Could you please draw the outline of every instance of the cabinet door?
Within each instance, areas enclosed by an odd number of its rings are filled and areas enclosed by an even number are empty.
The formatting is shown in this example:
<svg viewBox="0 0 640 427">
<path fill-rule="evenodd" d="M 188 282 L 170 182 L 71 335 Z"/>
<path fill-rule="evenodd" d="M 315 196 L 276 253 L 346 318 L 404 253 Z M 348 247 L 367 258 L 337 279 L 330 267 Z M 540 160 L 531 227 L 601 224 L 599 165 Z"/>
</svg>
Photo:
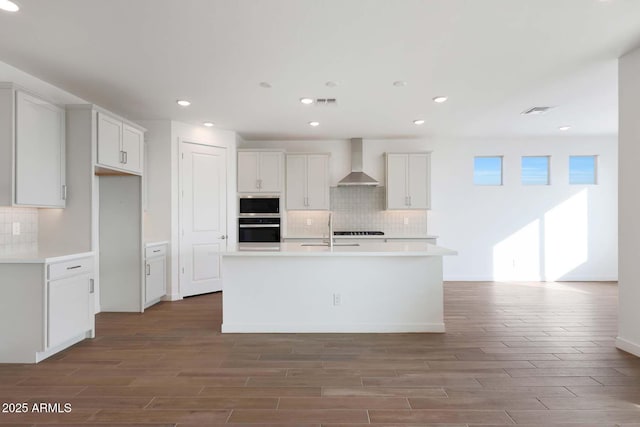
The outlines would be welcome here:
<svg viewBox="0 0 640 427">
<path fill-rule="evenodd" d="M 122 151 L 124 151 L 124 163 L 123 168 L 138 174 L 142 174 L 143 169 L 144 147 L 144 133 L 141 131 L 133 127 L 123 123 L 123 134 L 122 139 L 123 143 L 122 147 Z"/>
<path fill-rule="evenodd" d="M 329 190 L 329 156 L 325 155 L 308 155 L 307 158 L 307 209 L 318 210 L 329 210 Z"/>
<path fill-rule="evenodd" d="M 282 153 L 278 152 L 260 152 L 259 158 L 258 173 L 260 192 L 280 192 L 282 188 L 281 178 L 282 166 Z"/>
<path fill-rule="evenodd" d="M 97 134 L 98 156 L 97 162 L 102 165 L 123 169 L 122 152 L 122 146 L 123 124 L 121 121 L 111 117 L 102 113 L 98 113 Z"/>
<path fill-rule="evenodd" d="M 289 210 L 304 210 L 308 209 L 307 205 L 306 172 L 306 155 L 286 155 L 286 208 Z"/>
<path fill-rule="evenodd" d="M 43 207 L 65 207 L 65 111 L 57 106 L 21 92 L 16 92 L 16 170 L 15 203 L 19 205 L 29 205 Z"/>
<path fill-rule="evenodd" d="M 387 209 L 408 209 L 408 193 L 407 189 L 408 171 L 408 155 L 404 154 L 387 154 L 387 175 L 386 179 L 387 185 Z"/>
<path fill-rule="evenodd" d="M 409 208 L 414 209 L 429 209 L 429 161 L 430 157 L 429 154 L 409 154 L 408 183 Z"/>
<path fill-rule="evenodd" d="M 237 192 L 250 192 L 254 193 L 259 191 L 258 182 L 258 152 L 238 152 L 237 163 Z"/>
<path fill-rule="evenodd" d="M 48 287 L 48 314 L 47 347 L 51 348 L 91 330 L 90 316 L 92 316 L 90 300 L 91 275 L 80 275 L 49 282 Z"/>
<path fill-rule="evenodd" d="M 158 257 L 147 260 L 146 273 L 146 280 L 145 299 L 147 304 L 166 295 L 166 257 Z"/>
</svg>

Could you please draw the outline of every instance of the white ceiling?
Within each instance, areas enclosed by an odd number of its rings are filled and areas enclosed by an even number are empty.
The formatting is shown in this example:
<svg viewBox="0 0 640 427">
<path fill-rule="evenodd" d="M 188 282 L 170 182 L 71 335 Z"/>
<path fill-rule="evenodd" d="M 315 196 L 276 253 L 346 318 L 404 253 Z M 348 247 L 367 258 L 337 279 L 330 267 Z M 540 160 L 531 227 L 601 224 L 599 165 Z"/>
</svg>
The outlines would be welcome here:
<svg viewBox="0 0 640 427">
<path fill-rule="evenodd" d="M 235 130 L 248 139 L 272 139 L 417 137 L 431 135 L 506 136 L 559 134 L 558 126 L 570 124 L 572 134 L 609 134 L 617 132 L 617 58 L 640 42 L 640 0 L 628 0 L 316 0 L 18 0 L 22 10 L 16 14 L 0 13 L 0 60 L 131 119 L 171 119 L 197 124 L 210 119 L 220 128 Z M 338 98 L 337 107 L 302 106 L 298 99 L 303 96 Z M 524 117 L 518 113 L 532 106 L 556 106 L 544 116 Z M 435 95 L 449 95 L 449 102 L 437 106 L 431 100 Z M 179 97 L 191 100 L 193 106 L 183 109 L 174 104 Z M 406 80 L 406 87 L 393 87 L 395 80 Z M 322 123 L 315 129 L 306 124 L 313 119 Z M 426 119 L 424 126 L 414 126 L 413 119 Z M 269 90 L 258 86 L 262 80 L 273 85 Z M 329 79 L 339 84 L 333 89 L 324 85 Z"/>
</svg>

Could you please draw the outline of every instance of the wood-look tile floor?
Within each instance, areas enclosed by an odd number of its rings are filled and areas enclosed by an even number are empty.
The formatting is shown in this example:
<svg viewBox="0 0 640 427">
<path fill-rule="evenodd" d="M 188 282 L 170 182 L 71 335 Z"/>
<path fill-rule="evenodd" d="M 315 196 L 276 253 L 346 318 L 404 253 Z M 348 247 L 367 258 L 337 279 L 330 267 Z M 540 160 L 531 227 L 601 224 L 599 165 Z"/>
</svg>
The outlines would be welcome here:
<svg viewBox="0 0 640 427">
<path fill-rule="evenodd" d="M 37 365 L 0 365 L 0 402 L 71 403 L 72 412 L 58 414 L 0 414 L 0 423 L 20 425 L 52 424 L 69 425 L 241 425 L 356 426 L 368 424 L 429 426 L 511 425 L 544 426 L 640 426 L 640 359 L 613 348 L 617 327 L 617 286 L 610 283 L 447 283 L 445 289 L 446 334 L 220 334 L 221 294 L 212 294 L 154 306 L 143 315 L 103 313 L 97 317 L 97 338 L 81 343 Z"/>
</svg>

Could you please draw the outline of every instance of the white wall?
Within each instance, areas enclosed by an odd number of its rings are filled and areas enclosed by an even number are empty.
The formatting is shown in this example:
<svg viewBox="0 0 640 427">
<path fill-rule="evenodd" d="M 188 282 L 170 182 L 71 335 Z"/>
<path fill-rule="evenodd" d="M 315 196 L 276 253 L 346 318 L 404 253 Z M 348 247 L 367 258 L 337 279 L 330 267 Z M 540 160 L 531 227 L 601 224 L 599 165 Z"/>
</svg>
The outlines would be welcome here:
<svg viewBox="0 0 640 427">
<path fill-rule="evenodd" d="M 180 299 L 179 288 L 179 245 L 180 239 L 179 216 L 179 161 L 180 143 L 185 142 L 221 147 L 227 149 L 227 210 L 228 242 L 234 244 L 237 240 L 236 163 L 236 132 L 165 120 L 158 121 L 139 121 L 148 131 L 145 137 L 147 144 L 147 211 L 145 215 L 145 240 L 150 241 L 170 241 L 170 252 L 168 262 L 168 293 L 171 300 Z"/>
<path fill-rule="evenodd" d="M 491 140 L 439 140 L 433 153 L 432 206 L 429 219 L 429 232 L 440 236 L 439 244 L 458 250 L 459 256 L 447 258 L 445 272 L 447 280 L 615 280 L 617 276 L 617 174 L 617 150 L 615 137 L 563 137 L 545 139 Z M 473 162 L 476 155 L 503 155 L 503 186 L 477 186 L 473 184 Z M 568 185 L 568 155 L 598 155 L 598 186 Z M 521 155 L 550 155 L 550 186 L 523 186 L 520 181 Z"/>
<path fill-rule="evenodd" d="M 573 137 L 564 135 L 556 138 L 536 139 L 483 139 L 365 140 L 364 145 L 364 170 L 384 184 L 384 152 L 432 151 L 432 209 L 428 214 L 427 233 L 439 236 L 438 244 L 457 250 L 460 255 L 445 258 L 445 280 L 617 280 L 617 149 L 615 137 Z M 331 186 L 335 184 L 350 171 L 349 140 L 328 140 L 324 141 L 244 141 L 239 148 L 277 148 L 292 152 L 331 152 Z M 477 155 L 504 155 L 504 185 L 499 187 L 473 186 L 473 158 Z M 599 155 L 599 184 L 595 186 L 569 186 L 568 181 L 568 155 Z M 551 186 L 521 186 L 520 181 L 520 158 L 524 155 L 551 155 Z"/>
<path fill-rule="evenodd" d="M 637 164 L 640 159 L 640 122 L 638 118 L 640 111 L 640 48 L 620 58 L 619 67 L 619 177 L 620 181 L 619 192 L 619 247 L 620 251 L 619 264 L 619 326 L 617 346 L 640 357 L 640 262 L 640 199 L 638 195 L 638 187 L 640 183 L 640 169 Z"/>
</svg>

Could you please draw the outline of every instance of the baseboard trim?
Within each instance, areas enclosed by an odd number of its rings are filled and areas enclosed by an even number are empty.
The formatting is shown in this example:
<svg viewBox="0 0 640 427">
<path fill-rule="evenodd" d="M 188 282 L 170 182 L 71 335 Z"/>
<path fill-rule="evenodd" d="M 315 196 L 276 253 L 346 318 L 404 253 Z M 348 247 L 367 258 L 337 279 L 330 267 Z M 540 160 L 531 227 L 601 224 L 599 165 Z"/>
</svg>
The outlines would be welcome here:
<svg viewBox="0 0 640 427">
<path fill-rule="evenodd" d="M 640 345 L 627 340 L 617 336 L 615 343 L 616 347 L 619 349 L 634 355 L 640 358 Z"/>
<path fill-rule="evenodd" d="M 295 323 L 269 324 L 248 324 L 222 323 L 222 333 L 416 333 L 420 332 L 435 333 L 445 333 L 445 323 L 390 324 L 346 324 L 342 325 L 330 324 L 299 324 Z"/>
<path fill-rule="evenodd" d="M 540 278 L 518 279 L 497 279 L 492 277 L 472 276 L 444 276 L 442 281 L 449 282 L 522 282 L 538 282 L 542 283 L 547 282 L 616 282 L 618 281 L 617 277 L 602 276 L 588 277 L 565 277 L 554 281 L 548 280 L 540 280 Z"/>
<path fill-rule="evenodd" d="M 177 301 L 182 299 L 182 298 L 179 293 L 175 293 L 177 294 L 167 294 L 166 296 L 162 297 L 162 301 Z"/>
</svg>

